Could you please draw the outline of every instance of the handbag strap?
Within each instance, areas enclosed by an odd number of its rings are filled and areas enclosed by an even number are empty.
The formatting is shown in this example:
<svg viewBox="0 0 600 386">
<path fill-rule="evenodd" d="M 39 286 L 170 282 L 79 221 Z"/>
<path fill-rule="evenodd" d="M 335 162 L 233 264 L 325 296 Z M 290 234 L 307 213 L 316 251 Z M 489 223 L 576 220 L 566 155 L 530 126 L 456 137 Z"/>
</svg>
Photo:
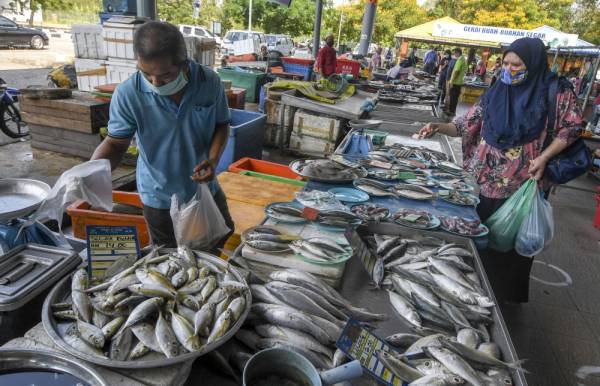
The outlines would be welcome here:
<svg viewBox="0 0 600 386">
<path fill-rule="evenodd" d="M 548 109 L 547 130 L 547 134 L 544 142 L 543 149 L 546 149 L 551 143 L 553 139 L 553 134 L 556 122 L 556 118 L 557 100 L 558 91 L 559 79 L 555 79 L 549 84 L 548 101 Z"/>
</svg>

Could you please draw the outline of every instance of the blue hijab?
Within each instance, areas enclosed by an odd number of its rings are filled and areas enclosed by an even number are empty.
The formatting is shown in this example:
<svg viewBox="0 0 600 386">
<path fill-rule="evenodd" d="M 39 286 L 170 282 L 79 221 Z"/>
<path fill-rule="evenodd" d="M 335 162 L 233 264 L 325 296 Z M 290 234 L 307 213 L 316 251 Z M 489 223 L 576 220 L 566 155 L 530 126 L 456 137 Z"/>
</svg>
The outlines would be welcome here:
<svg viewBox="0 0 600 386">
<path fill-rule="evenodd" d="M 557 76 L 549 70 L 545 45 L 539 38 L 521 38 L 513 42 L 505 52 L 504 56 L 509 52 L 513 52 L 520 57 L 526 66 L 528 74 L 526 79 L 522 83 L 514 85 L 507 85 L 500 81 L 495 82 L 483 96 L 481 102 L 483 113 L 483 120 L 482 135 L 485 141 L 492 146 L 503 150 L 528 143 L 537 138 L 546 127 L 548 108 L 548 99 L 549 85 Z"/>
</svg>

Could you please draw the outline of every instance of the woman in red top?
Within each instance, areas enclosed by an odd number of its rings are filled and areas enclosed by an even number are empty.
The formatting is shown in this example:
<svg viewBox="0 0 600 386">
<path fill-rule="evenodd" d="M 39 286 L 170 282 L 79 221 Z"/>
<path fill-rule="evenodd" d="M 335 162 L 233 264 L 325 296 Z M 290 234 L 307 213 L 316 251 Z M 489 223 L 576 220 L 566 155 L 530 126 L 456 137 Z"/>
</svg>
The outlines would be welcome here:
<svg viewBox="0 0 600 386">
<path fill-rule="evenodd" d="M 328 77 L 336 72 L 337 59 L 336 56 L 336 51 L 333 47 L 334 42 L 334 38 L 332 34 L 329 34 L 325 39 L 326 45 L 319 50 L 316 61 L 314 71 L 324 77 Z"/>
</svg>

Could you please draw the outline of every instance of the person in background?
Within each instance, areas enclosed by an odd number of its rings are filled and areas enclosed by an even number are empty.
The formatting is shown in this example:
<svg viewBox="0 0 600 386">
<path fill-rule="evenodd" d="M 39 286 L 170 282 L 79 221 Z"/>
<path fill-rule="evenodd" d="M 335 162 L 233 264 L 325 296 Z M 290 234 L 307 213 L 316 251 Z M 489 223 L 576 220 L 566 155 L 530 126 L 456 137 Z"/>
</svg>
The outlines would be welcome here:
<svg viewBox="0 0 600 386">
<path fill-rule="evenodd" d="M 484 82 L 485 81 L 485 77 L 487 72 L 487 68 L 485 63 L 483 59 L 480 59 L 477 63 L 475 74 L 480 77 L 481 82 Z"/>
<path fill-rule="evenodd" d="M 462 137 L 463 157 L 463 167 L 474 179 L 480 188 L 477 212 L 483 223 L 524 183 L 531 177 L 541 181 L 541 185 L 545 190 L 550 188 L 549 182 L 542 178 L 548 161 L 573 143 L 580 135 L 582 123 L 582 114 L 572 87 L 549 70 L 545 45 L 540 39 L 522 38 L 514 41 L 504 53 L 502 76 L 464 116 L 458 117 L 451 123 L 429 123 L 420 130 L 421 137 L 428 137 L 437 132 L 448 135 Z M 485 249 L 480 255 L 496 296 L 500 301 L 517 302 L 528 302 L 528 296 L 530 272 L 534 259 L 519 255 L 514 250 L 504 253 Z M 548 109 L 556 109 L 556 118 L 550 144 L 544 148 L 544 143 L 548 134 Z M 557 81 L 558 93 L 555 105 L 549 106 L 548 101 L 550 85 Z"/>
<path fill-rule="evenodd" d="M 319 50 L 315 64 L 314 71 L 322 77 L 326 78 L 333 74 L 335 75 L 337 62 L 336 51 L 333 47 L 334 43 L 334 38 L 333 34 L 328 34 L 325 39 L 326 45 Z"/>
<path fill-rule="evenodd" d="M 437 49 L 435 49 L 431 48 L 431 49 L 427 51 L 423 60 L 424 65 L 423 70 L 429 74 L 432 75 L 435 73 L 435 69 L 438 65 L 438 56 Z"/>
<path fill-rule="evenodd" d="M 459 47 L 452 50 L 453 57 L 456 61 L 448 78 L 447 90 L 449 101 L 446 113 L 451 116 L 455 115 L 459 97 L 464 81 L 465 74 L 467 70 L 467 65 L 465 57 L 462 55 L 462 51 Z"/>
<path fill-rule="evenodd" d="M 257 55 L 257 61 L 268 61 L 268 51 L 266 46 L 265 45 L 261 45 L 260 49 L 260 53 L 261 54 Z"/>
<path fill-rule="evenodd" d="M 439 74 L 438 85 L 438 89 L 440 89 L 440 105 L 444 106 L 446 94 L 447 72 L 448 67 L 452 58 L 450 50 L 446 50 L 443 57 L 441 58 L 439 68 L 438 70 Z"/>
<path fill-rule="evenodd" d="M 390 68 L 393 58 L 393 54 L 392 49 L 393 48 L 389 47 L 388 48 L 385 55 L 385 66 L 386 68 Z"/>
<path fill-rule="evenodd" d="M 493 71 L 490 87 L 500 78 L 502 69 L 502 64 L 501 59 L 499 56 L 496 60 Z"/>
<path fill-rule="evenodd" d="M 371 73 L 375 72 L 378 68 L 382 67 L 382 47 L 378 47 L 375 53 L 373 54 L 369 63 L 369 70 Z"/>
<path fill-rule="evenodd" d="M 416 67 L 417 64 L 419 59 L 418 58 L 416 55 L 417 51 L 417 47 L 413 47 L 409 56 L 408 59 L 410 63 L 410 66 L 408 67 Z"/>
</svg>

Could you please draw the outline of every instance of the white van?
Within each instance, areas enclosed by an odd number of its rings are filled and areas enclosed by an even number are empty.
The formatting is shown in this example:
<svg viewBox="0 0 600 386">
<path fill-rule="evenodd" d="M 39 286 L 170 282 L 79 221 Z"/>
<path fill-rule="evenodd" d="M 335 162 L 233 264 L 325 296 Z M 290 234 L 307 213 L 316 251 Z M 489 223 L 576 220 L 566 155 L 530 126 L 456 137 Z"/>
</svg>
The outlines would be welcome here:
<svg viewBox="0 0 600 386">
<path fill-rule="evenodd" d="M 255 31 L 239 30 L 229 30 L 223 39 L 223 43 L 221 46 L 221 53 L 224 55 L 235 55 L 234 46 L 234 42 L 249 40 L 253 40 L 254 50 L 254 54 L 260 54 L 260 46 L 267 46 L 267 41 L 264 33 Z"/>
<path fill-rule="evenodd" d="M 222 46 L 222 39 L 218 36 L 214 35 L 214 34 L 204 27 L 200 26 L 188 25 L 179 25 L 179 29 L 184 36 L 193 36 L 211 38 L 215 39 L 217 45 Z"/>
<path fill-rule="evenodd" d="M 280 53 L 284 56 L 292 56 L 294 49 L 294 44 L 292 40 L 288 35 L 274 34 L 267 34 L 266 37 L 267 41 L 267 45 L 268 51 L 276 51 Z"/>
</svg>

